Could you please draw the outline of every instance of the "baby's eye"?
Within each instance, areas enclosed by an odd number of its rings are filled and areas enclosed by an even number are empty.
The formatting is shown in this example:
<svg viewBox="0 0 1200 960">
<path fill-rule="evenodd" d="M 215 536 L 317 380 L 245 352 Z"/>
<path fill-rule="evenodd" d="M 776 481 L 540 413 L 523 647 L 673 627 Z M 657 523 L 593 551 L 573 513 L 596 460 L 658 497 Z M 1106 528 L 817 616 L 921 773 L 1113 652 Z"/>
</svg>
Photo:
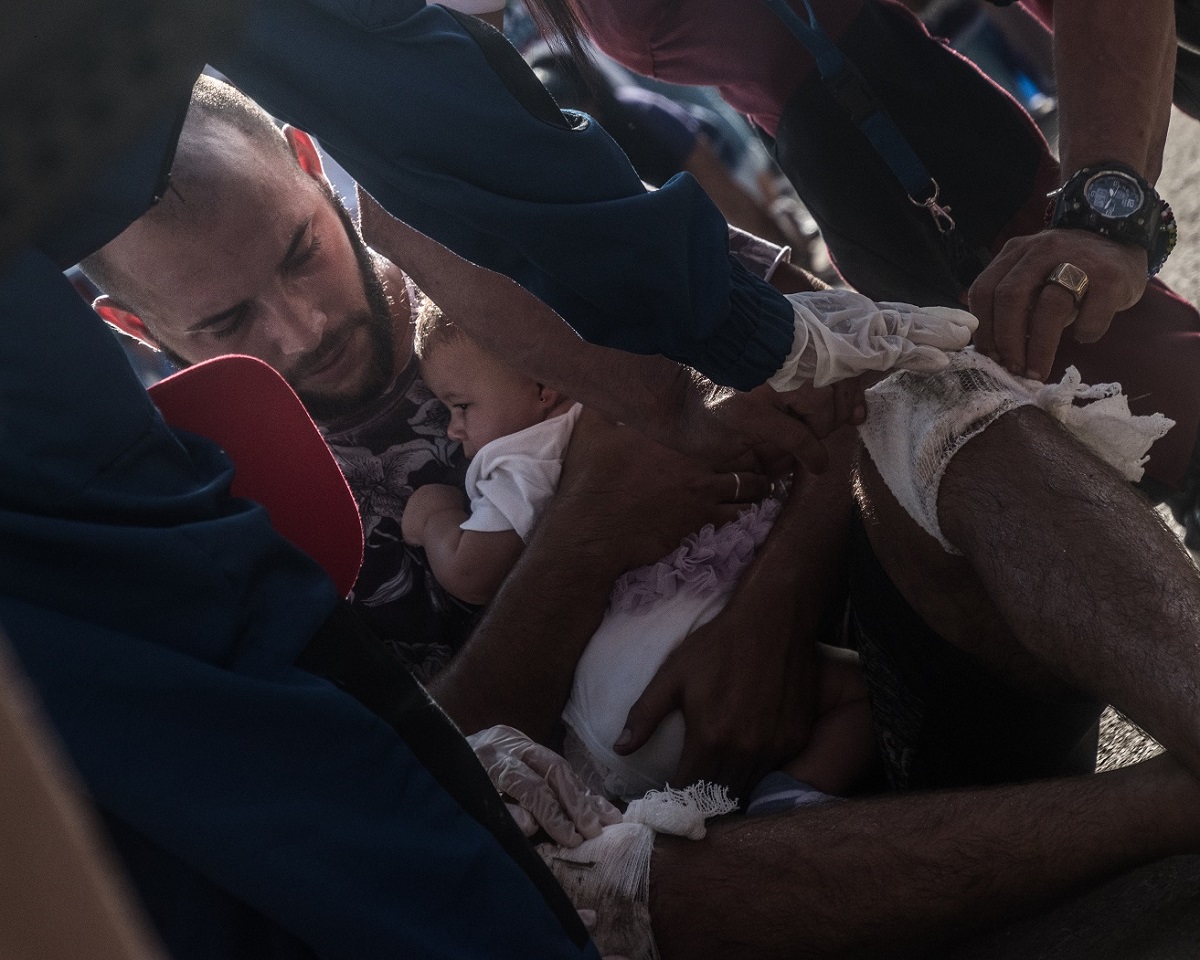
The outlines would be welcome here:
<svg viewBox="0 0 1200 960">
<path fill-rule="evenodd" d="M 470 404 L 464 403 L 458 403 L 452 405 L 452 409 L 461 410 L 459 411 L 465 412 L 468 408 Z"/>
</svg>

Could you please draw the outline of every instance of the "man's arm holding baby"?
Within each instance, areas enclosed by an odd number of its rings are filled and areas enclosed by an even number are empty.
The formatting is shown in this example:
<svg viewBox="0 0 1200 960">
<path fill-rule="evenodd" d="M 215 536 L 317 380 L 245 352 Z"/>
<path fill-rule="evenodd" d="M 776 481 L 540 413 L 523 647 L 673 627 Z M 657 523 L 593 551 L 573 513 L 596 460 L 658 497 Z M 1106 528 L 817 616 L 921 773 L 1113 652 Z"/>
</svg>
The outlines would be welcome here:
<svg viewBox="0 0 1200 960">
<path fill-rule="evenodd" d="M 492 531 L 463 530 L 461 524 L 468 518 L 462 491 L 455 487 L 441 484 L 429 484 L 415 490 L 406 504 L 402 519 L 402 532 L 406 542 L 424 548 L 431 571 L 439 584 L 456 598 L 479 606 L 490 601 L 518 560 L 524 547 L 522 539 L 514 530 Z"/>
</svg>

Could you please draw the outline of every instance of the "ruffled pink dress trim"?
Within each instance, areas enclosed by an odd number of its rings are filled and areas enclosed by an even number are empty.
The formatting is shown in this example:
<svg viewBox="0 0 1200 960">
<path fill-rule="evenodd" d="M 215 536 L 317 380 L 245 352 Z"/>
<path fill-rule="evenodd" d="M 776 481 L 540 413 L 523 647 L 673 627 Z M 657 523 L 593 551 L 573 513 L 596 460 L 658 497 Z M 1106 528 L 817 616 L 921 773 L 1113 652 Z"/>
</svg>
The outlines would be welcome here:
<svg viewBox="0 0 1200 960">
<path fill-rule="evenodd" d="M 717 528 L 710 524 L 685 538 L 677 549 L 658 562 L 629 571 L 615 583 L 609 606 L 615 611 L 634 613 L 679 594 L 706 594 L 728 587 L 738 580 L 753 560 L 756 551 L 768 534 L 781 508 L 779 499 L 769 499 L 753 505 L 741 513 L 737 519 Z"/>
</svg>

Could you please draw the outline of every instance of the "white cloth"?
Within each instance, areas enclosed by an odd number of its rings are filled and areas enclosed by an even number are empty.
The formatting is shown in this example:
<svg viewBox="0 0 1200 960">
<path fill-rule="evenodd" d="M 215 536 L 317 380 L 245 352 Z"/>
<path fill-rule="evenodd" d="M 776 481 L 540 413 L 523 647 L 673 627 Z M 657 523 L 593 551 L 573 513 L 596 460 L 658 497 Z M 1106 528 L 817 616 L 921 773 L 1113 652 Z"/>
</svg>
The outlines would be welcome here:
<svg viewBox="0 0 1200 960">
<path fill-rule="evenodd" d="M 1078 371 L 1072 366 L 1058 385 L 1016 378 L 988 358 L 970 349 L 952 354 L 948 369 L 929 375 L 902 370 L 866 391 L 868 416 L 858 431 L 875 465 L 898 502 L 920 526 L 937 539 L 947 553 L 961 554 L 942 534 L 937 515 L 939 484 L 951 459 L 967 442 L 1008 412 L 1022 406 L 1037 406 L 1055 419 L 1126 480 L 1140 480 L 1149 447 L 1175 423 L 1161 414 L 1133 416 L 1118 384 L 1083 385 Z"/>
<path fill-rule="evenodd" d="M 966 348 L 979 321 L 966 311 L 943 307 L 919 307 L 908 304 L 888 302 L 877 303 L 853 291 L 837 289 L 790 294 L 787 298 L 793 306 L 795 325 L 793 347 L 782 366 L 767 382 L 780 393 L 810 384 L 820 387 L 870 371 L 901 369 L 931 372 L 945 368 L 948 362 L 946 352 Z"/>
<path fill-rule="evenodd" d="M 670 782 L 678 765 L 684 742 L 684 720 L 680 710 L 668 715 L 643 747 L 630 756 L 619 756 L 611 748 L 623 729 L 628 713 L 672 650 L 691 632 L 709 621 L 725 606 L 734 584 L 724 584 L 711 594 L 679 593 L 664 601 L 636 612 L 610 608 L 580 658 L 563 718 L 588 751 L 592 761 L 604 777 L 605 792 L 629 801 Z"/>
<path fill-rule="evenodd" d="M 546 504 L 557 488 L 566 447 L 582 408 L 576 403 L 570 410 L 519 432 L 498 438 L 482 447 L 471 461 L 465 480 L 465 487 L 470 503 L 470 515 L 461 525 L 461 529 L 482 532 L 516 531 L 526 542 Z"/>
</svg>

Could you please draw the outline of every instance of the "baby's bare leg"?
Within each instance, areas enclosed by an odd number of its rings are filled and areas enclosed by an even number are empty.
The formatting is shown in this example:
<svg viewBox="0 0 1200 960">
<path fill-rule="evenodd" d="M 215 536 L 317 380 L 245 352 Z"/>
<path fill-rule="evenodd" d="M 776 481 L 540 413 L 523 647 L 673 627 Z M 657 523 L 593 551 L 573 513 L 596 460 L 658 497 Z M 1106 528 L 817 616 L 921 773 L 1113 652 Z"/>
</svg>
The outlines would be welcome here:
<svg viewBox="0 0 1200 960">
<path fill-rule="evenodd" d="M 811 736 L 804 750 L 782 768 L 789 775 L 827 794 L 845 794 L 859 784 L 870 768 L 876 756 L 866 684 L 856 656 L 852 652 L 818 645 L 818 705 Z"/>
</svg>

